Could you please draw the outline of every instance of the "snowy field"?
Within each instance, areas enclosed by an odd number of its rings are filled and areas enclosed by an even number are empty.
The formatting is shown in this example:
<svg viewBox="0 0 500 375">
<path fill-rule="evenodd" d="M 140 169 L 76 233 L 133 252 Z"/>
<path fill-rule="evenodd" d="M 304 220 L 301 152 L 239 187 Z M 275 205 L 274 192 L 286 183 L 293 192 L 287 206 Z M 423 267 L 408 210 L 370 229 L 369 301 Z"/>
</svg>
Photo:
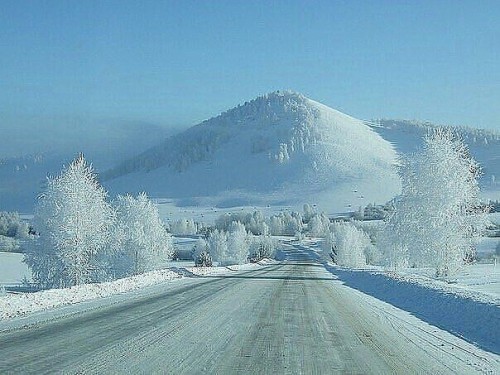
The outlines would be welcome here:
<svg viewBox="0 0 500 375">
<path fill-rule="evenodd" d="M 24 278 L 30 281 L 31 277 L 31 273 L 29 269 L 26 264 L 22 262 L 23 258 L 23 254 L 15 253 L 6 253 L 0 252 L 0 286 L 19 285 L 22 283 Z"/>
</svg>

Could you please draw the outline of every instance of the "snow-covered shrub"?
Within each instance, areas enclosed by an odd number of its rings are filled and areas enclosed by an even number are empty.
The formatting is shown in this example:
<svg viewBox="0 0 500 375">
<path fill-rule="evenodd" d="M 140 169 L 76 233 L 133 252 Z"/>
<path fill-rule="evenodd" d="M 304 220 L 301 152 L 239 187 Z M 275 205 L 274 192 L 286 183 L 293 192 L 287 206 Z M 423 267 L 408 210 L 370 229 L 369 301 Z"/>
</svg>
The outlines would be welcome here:
<svg viewBox="0 0 500 375">
<path fill-rule="evenodd" d="M 368 235 L 355 227 L 352 223 L 346 222 L 335 222 L 331 227 L 333 232 L 334 242 L 332 250 L 332 257 L 335 263 L 342 266 L 351 267 L 361 267 L 366 265 L 366 258 L 365 254 L 366 248 L 372 246 Z"/>
<path fill-rule="evenodd" d="M 192 249 L 192 254 L 194 262 L 196 267 L 212 267 L 212 257 L 209 250 L 209 247 L 206 241 L 202 239 L 199 239 Z"/>
<path fill-rule="evenodd" d="M 22 220 L 17 212 L 0 212 L 0 235 L 3 236 L 21 239 L 27 238 L 29 233 L 29 226 L 26 222 Z"/>
<path fill-rule="evenodd" d="M 173 247 L 172 238 L 165 229 L 160 217 L 156 206 L 150 201 L 145 193 L 141 193 L 135 198 L 129 195 L 123 196 L 118 196 L 115 202 L 116 216 L 116 225 L 115 230 L 116 238 L 120 238 L 120 246 L 116 254 L 113 258 L 113 267 L 117 276 L 122 276 L 142 273 L 161 268 L 165 262 L 171 259 L 173 254 Z"/>
<path fill-rule="evenodd" d="M 272 238 L 273 237 L 267 236 L 262 235 L 260 236 L 254 236 L 251 240 L 249 252 L 250 253 L 249 258 L 251 262 L 257 262 L 265 258 L 273 259 L 276 254 L 277 245 L 277 241 Z"/>
<path fill-rule="evenodd" d="M 402 195 L 394 202 L 395 210 L 388 220 L 380 246 L 385 252 L 386 263 L 393 267 L 404 265 L 415 266 L 431 266 L 435 268 L 437 276 L 446 276 L 454 273 L 463 265 L 464 259 L 474 257 L 475 247 L 480 236 L 486 225 L 486 218 L 484 207 L 479 200 L 479 189 L 478 180 L 480 169 L 463 142 L 448 130 L 436 129 L 424 139 L 424 146 L 422 150 L 405 161 L 401 170 L 402 184 Z"/>
<path fill-rule="evenodd" d="M 46 189 L 39 198 L 35 210 L 34 224 L 36 229 L 40 234 L 34 245 L 29 248 L 25 255 L 25 261 L 31 269 L 34 281 L 42 287 L 64 287 L 96 281 L 107 278 L 105 271 L 106 267 L 102 261 L 105 252 L 110 241 L 110 232 L 114 219 L 114 213 L 111 207 L 106 201 L 107 194 L 97 181 L 95 173 L 81 154 L 56 177 L 48 179 Z"/>
</svg>

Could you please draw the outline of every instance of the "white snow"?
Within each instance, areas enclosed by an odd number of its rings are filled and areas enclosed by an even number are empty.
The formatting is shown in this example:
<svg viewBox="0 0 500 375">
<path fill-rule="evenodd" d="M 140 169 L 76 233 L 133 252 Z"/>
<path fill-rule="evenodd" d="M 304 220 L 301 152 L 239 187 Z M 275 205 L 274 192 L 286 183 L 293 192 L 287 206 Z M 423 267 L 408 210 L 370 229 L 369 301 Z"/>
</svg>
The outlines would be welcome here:
<svg viewBox="0 0 500 375">
<path fill-rule="evenodd" d="M 385 202 L 399 192 L 400 186 L 399 178 L 393 167 L 397 162 L 396 153 L 391 145 L 362 122 L 300 95 L 286 92 L 268 94 L 193 127 L 134 158 L 103 174 L 105 186 L 112 192 L 135 191 L 145 190 L 154 198 L 169 200 L 174 199 L 177 206 L 211 206 L 215 207 L 262 206 L 285 206 L 302 207 L 304 202 L 315 203 L 329 212 L 340 212 L 351 211 L 371 201 Z"/>
<path fill-rule="evenodd" d="M 432 340 L 431 346 L 445 339 L 456 348 L 465 348 L 487 355 L 482 351 L 452 336 L 448 332 L 494 354 L 500 351 L 499 335 L 500 325 L 496 324 L 500 316 L 500 266 L 481 264 L 469 266 L 453 280 L 434 280 L 426 270 L 411 269 L 396 274 L 379 268 L 351 269 L 343 268 L 327 263 L 317 240 L 306 240 L 299 242 L 287 237 L 280 237 L 281 258 L 285 260 L 301 260 L 303 253 L 323 264 L 332 275 L 334 280 L 340 280 L 348 287 L 356 290 L 358 303 L 369 304 L 385 319 L 392 320 L 409 334 L 412 340 L 425 339 L 421 332 L 426 331 L 425 340 Z M 25 324 L 38 321 L 37 313 L 46 312 L 43 319 L 50 319 L 61 314 L 95 307 L 162 288 L 174 288 L 178 280 L 184 280 L 181 285 L 205 276 L 221 276 L 240 271 L 256 269 L 277 261 L 265 260 L 257 264 L 249 264 L 227 267 L 197 268 L 190 262 L 168 262 L 165 269 L 106 283 L 82 285 L 70 288 L 22 294 L 10 294 L 0 297 L 0 320 L 7 324 Z M 180 238 L 179 243 L 189 246 L 189 238 Z"/>
<path fill-rule="evenodd" d="M 27 265 L 23 261 L 24 255 L 19 253 L 10 253 L 0 252 L 0 286 L 13 285 L 20 285 L 23 281 L 24 278 L 31 281 L 31 273 Z"/>
<path fill-rule="evenodd" d="M 500 157 L 500 132 L 497 131 L 457 126 L 446 126 L 461 136 L 464 142 L 468 147 L 473 157 L 481 166 L 483 175 L 480 179 L 481 191 L 481 197 L 485 199 L 500 200 Z M 383 119 L 367 123 L 371 128 L 392 144 L 400 154 L 407 155 L 416 151 L 422 146 L 424 136 L 432 129 L 436 128 L 438 125 L 426 122 L 402 120 Z"/>
<path fill-rule="evenodd" d="M 324 265 L 331 273 L 343 281 L 345 285 L 393 306 L 406 311 L 428 323 L 450 332 L 489 351 L 500 353 L 500 270 L 500 266 L 491 264 L 478 264 L 465 267 L 454 279 L 440 280 L 431 277 L 433 270 L 425 269 L 411 269 L 395 272 L 385 270 L 379 267 L 367 267 L 363 269 L 352 269 L 339 267 L 328 262 Z M 300 245 L 290 245 L 301 248 L 305 252 L 311 251 L 317 254 L 319 260 L 323 255 L 317 241 L 313 240 Z"/>
<path fill-rule="evenodd" d="M 166 282 L 187 277 L 214 275 L 222 275 L 237 271 L 254 269 L 269 263 L 271 261 L 264 261 L 260 263 L 256 263 L 225 267 L 198 268 L 193 266 L 193 262 L 171 262 L 167 264 L 168 268 L 108 282 L 78 285 L 70 288 L 45 290 L 32 293 L 8 294 L 0 297 L 0 320 L 23 316 L 37 312 L 80 303 L 86 301 L 101 299 L 110 296 L 143 289 Z M 17 269 L 23 269 L 17 265 Z M 0 280 L 4 280 L 3 275 Z M 19 259 L 15 260 L 19 263 Z"/>
</svg>

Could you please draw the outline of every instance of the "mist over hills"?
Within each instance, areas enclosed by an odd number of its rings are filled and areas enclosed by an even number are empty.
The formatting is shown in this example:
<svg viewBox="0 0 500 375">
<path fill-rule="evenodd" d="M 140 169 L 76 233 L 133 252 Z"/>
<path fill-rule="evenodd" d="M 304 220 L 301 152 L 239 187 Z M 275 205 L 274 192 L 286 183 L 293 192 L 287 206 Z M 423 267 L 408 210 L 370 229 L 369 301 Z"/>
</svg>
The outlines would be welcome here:
<svg viewBox="0 0 500 375">
<path fill-rule="evenodd" d="M 4 136 L 0 138 L 0 210 L 14 210 L 24 212 L 32 212 L 34 203 L 38 194 L 42 191 L 47 175 L 55 175 L 80 152 L 84 152 L 85 156 L 94 166 L 97 172 L 111 167 L 125 158 L 133 156 L 142 150 L 169 136 L 172 132 L 161 127 L 149 124 L 132 122 L 107 122 L 93 123 L 68 120 L 68 122 L 49 122 L 45 123 L 31 122 L 24 122 L 20 125 L 11 126 L 9 121 L 2 123 L 2 132 Z"/>
</svg>

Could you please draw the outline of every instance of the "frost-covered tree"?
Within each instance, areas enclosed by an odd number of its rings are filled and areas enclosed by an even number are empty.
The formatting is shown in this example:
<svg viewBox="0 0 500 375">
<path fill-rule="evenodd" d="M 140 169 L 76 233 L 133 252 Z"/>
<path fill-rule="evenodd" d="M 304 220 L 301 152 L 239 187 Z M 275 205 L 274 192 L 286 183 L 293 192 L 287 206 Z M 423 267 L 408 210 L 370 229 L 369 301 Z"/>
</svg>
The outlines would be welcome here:
<svg viewBox="0 0 500 375">
<path fill-rule="evenodd" d="M 479 189 L 478 180 L 480 169 L 459 137 L 449 130 L 435 129 L 424 139 L 424 145 L 421 151 L 406 160 L 401 170 L 402 184 L 402 194 L 396 201 L 394 207 L 395 211 L 388 220 L 380 246 L 385 251 L 387 263 L 392 266 L 431 266 L 435 268 L 437 276 L 446 276 L 452 274 L 464 263 L 464 259 L 473 256 L 477 241 L 486 224 L 485 211 L 479 200 Z"/>
<path fill-rule="evenodd" d="M 259 211 L 255 211 L 247 217 L 247 223 L 243 223 L 245 226 L 246 230 L 250 232 L 255 235 L 269 235 L 269 227 L 263 214 Z"/>
<path fill-rule="evenodd" d="M 176 221 L 175 221 L 170 224 L 170 230 L 172 234 L 177 235 L 192 235 L 196 234 L 198 230 L 198 226 L 197 225 L 194 221 L 193 219 L 181 219 Z"/>
<path fill-rule="evenodd" d="M 246 263 L 248 258 L 249 252 L 249 238 L 244 225 L 239 222 L 233 222 L 230 226 L 228 234 L 227 252 L 225 257 L 222 261 L 223 264 L 241 264 Z"/>
<path fill-rule="evenodd" d="M 369 236 L 351 223 L 347 222 L 336 222 L 331 225 L 333 235 L 330 241 L 333 239 L 332 253 L 332 257 L 335 263 L 342 266 L 351 267 L 361 267 L 366 265 L 366 252 L 372 245 Z"/>
<path fill-rule="evenodd" d="M 208 244 L 204 239 L 199 239 L 194 246 L 192 250 L 192 255 L 195 262 L 195 267 L 212 267 L 212 256 L 211 256 Z"/>
<path fill-rule="evenodd" d="M 114 218 L 113 210 L 106 200 L 107 195 L 104 189 L 99 184 L 91 166 L 85 160 L 83 155 L 79 155 L 68 167 L 64 168 L 59 176 L 48 179 L 45 191 L 40 195 L 35 210 L 34 222 L 36 230 L 40 235 L 36 242 L 25 254 L 25 261 L 32 270 L 33 278 L 41 287 L 64 287 L 106 279 L 105 252 L 109 241 L 110 231 Z"/>
<path fill-rule="evenodd" d="M 225 259 L 228 250 L 227 249 L 228 244 L 227 241 L 227 233 L 220 230 L 216 229 L 210 233 L 207 240 L 209 251 L 215 261 L 220 262 Z"/>
<path fill-rule="evenodd" d="M 326 214 L 322 213 L 323 214 L 314 214 L 311 218 L 308 224 L 308 226 L 309 232 L 311 236 L 315 236 L 317 237 L 324 236 L 329 232 L 330 222 L 328 217 Z"/>
<path fill-rule="evenodd" d="M 316 213 L 314 209 L 310 204 L 307 203 L 303 205 L 303 217 L 305 222 L 309 222 L 311 219 Z"/>
<path fill-rule="evenodd" d="M 249 255 L 250 243 L 249 238 L 244 225 L 239 222 L 234 222 L 229 225 L 228 232 L 216 230 L 211 233 L 207 241 L 210 249 L 210 253 L 215 261 L 219 262 L 220 265 L 224 265 L 241 264 L 246 263 Z"/>
<path fill-rule="evenodd" d="M 250 241 L 249 254 L 249 258 L 252 262 L 256 262 L 261 260 L 265 258 L 273 259 L 276 254 L 277 242 L 271 236 L 267 235 L 262 235 L 258 236 L 253 236 Z"/>
<path fill-rule="evenodd" d="M 116 237 L 120 239 L 120 247 L 114 259 L 113 263 L 117 276 L 123 276 L 141 273 L 161 268 L 165 262 L 171 259 L 173 254 L 173 245 L 171 236 L 165 229 L 162 220 L 160 219 L 157 207 L 150 201 L 145 193 L 141 193 L 135 199 L 132 195 L 118 196 L 115 202 L 116 213 L 117 219 L 115 233 Z"/>
<path fill-rule="evenodd" d="M 269 220 L 269 230 L 272 235 L 287 235 L 292 236 L 296 233 L 302 231 L 303 227 L 303 223 L 302 214 L 295 212 L 282 212 L 277 215 L 273 215 Z"/>
</svg>

